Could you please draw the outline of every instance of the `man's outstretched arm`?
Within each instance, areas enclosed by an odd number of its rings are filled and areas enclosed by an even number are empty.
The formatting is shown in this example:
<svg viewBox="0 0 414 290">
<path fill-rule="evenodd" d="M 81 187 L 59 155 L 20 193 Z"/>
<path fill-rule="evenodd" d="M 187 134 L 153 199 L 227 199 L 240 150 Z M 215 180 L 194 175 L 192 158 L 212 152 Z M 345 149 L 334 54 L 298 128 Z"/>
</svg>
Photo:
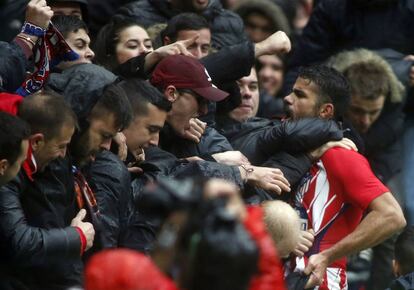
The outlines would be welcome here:
<svg viewBox="0 0 414 290">
<path fill-rule="evenodd" d="M 354 231 L 330 248 L 318 254 L 311 256 L 307 266 L 304 271 L 307 275 L 312 274 L 305 288 L 313 287 L 322 283 L 326 268 L 336 260 L 353 253 L 376 245 L 403 228 L 406 224 L 403 213 L 398 203 L 390 192 L 386 192 L 373 200 L 368 207 L 368 213 Z"/>
</svg>

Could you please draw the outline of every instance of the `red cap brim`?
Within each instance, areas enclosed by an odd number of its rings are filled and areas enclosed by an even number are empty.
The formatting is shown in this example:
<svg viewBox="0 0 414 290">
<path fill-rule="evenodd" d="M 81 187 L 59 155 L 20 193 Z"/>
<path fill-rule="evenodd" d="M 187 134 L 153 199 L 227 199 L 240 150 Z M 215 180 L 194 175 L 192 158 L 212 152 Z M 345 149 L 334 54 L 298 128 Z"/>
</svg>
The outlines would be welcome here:
<svg viewBox="0 0 414 290">
<path fill-rule="evenodd" d="M 230 95 L 226 92 L 211 86 L 212 87 L 198 88 L 191 88 L 191 90 L 192 90 L 204 98 L 208 100 L 216 102 L 221 101 Z"/>
</svg>

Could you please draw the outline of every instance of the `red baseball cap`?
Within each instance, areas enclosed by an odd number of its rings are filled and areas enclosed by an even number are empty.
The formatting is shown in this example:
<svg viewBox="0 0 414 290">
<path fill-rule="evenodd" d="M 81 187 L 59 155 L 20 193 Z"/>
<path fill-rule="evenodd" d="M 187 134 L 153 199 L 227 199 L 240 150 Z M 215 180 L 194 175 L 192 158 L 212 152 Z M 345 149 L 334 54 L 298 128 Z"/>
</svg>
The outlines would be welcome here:
<svg viewBox="0 0 414 290">
<path fill-rule="evenodd" d="M 173 281 L 162 273 L 156 266 L 150 258 L 141 253 L 128 249 L 122 249 L 109 249 L 99 252 L 91 258 L 86 266 L 85 273 L 85 289 L 88 290 L 178 290 Z"/>
<path fill-rule="evenodd" d="M 218 102 L 226 98 L 229 94 L 217 88 L 211 83 L 211 79 L 206 69 L 197 59 L 182 55 L 174 55 L 166 57 L 158 64 L 154 70 L 150 80 L 151 84 L 159 88 L 165 89 L 167 86 L 171 85 L 179 89 L 190 89 L 207 100 Z"/>
</svg>

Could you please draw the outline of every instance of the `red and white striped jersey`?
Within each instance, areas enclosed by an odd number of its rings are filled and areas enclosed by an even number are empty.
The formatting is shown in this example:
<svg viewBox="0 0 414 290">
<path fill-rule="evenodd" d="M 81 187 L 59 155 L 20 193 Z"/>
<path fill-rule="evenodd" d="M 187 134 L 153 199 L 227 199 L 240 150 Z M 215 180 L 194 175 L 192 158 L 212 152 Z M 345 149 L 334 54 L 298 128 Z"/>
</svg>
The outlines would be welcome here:
<svg viewBox="0 0 414 290">
<path fill-rule="evenodd" d="M 353 231 L 360 222 L 367 207 L 373 200 L 384 193 L 389 191 L 374 175 L 367 160 L 357 152 L 340 148 L 332 148 L 326 152 L 303 179 L 295 195 L 295 206 L 302 219 L 306 220 L 303 225 L 313 229 L 315 233 L 315 240 L 313 246 L 306 255 L 308 257 L 329 248 Z M 333 269 L 345 269 L 346 261 L 345 257 L 329 265 Z M 305 266 L 306 256 L 304 261 L 297 261 L 297 270 Z M 342 277 L 344 272 L 338 271 Z"/>
</svg>

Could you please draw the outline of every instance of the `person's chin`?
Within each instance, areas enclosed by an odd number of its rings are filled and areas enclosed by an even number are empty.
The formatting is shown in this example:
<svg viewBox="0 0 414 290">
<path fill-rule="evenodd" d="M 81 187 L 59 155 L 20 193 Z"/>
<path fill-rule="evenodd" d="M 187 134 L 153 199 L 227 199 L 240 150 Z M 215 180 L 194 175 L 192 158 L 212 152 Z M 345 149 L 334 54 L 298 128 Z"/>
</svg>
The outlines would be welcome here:
<svg viewBox="0 0 414 290">
<path fill-rule="evenodd" d="M 254 109 L 250 106 L 239 106 L 239 111 L 240 109 L 241 114 L 251 114 L 253 110 Z"/>
</svg>

